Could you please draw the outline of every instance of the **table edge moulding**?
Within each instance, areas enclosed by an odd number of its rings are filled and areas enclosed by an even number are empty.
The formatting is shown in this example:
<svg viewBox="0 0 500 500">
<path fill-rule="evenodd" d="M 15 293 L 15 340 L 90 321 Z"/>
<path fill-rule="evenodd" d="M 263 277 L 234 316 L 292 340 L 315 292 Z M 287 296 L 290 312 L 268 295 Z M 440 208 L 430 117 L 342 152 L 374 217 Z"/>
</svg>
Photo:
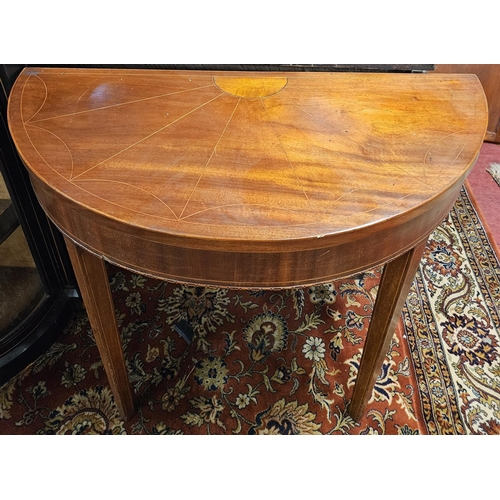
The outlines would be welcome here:
<svg viewBox="0 0 500 500">
<path fill-rule="evenodd" d="M 349 409 L 352 418 L 359 421 L 370 396 L 429 235 L 447 215 L 479 153 L 487 125 L 487 105 L 481 85 L 475 75 L 399 74 L 373 73 L 242 72 L 167 70 L 24 68 L 10 94 L 8 113 L 10 131 L 42 207 L 64 236 L 96 341 L 118 407 L 125 420 L 134 415 L 134 404 L 104 261 L 153 277 L 187 284 L 229 288 L 279 288 L 300 287 L 326 282 L 380 266 L 384 268 Z"/>
</svg>

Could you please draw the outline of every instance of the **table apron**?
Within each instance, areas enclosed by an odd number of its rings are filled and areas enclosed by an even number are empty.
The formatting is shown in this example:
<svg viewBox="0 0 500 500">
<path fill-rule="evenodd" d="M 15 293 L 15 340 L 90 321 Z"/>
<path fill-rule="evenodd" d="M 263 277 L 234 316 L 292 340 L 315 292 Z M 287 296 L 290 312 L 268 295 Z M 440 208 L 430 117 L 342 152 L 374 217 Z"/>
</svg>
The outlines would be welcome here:
<svg viewBox="0 0 500 500">
<path fill-rule="evenodd" d="M 83 248 L 112 263 L 138 273 L 165 280 L 194 285 L 244 289 L 287 288 L 313 285 L 352 275 L 381 265 L 401 255 L 425 239 L 442 221 L 451 209 L 462 186 L 461 180 L 419 210 L 405 216 L 405 220 L 396 219 L 354 232 L 347 239 L 341 235 L 318 239 L 317 248 L 309 248 L 302 250 L 286 250 L 286 242 L 277 242 L 276 251 L 246 251 L 243 244 L 241 251 L 184 247 L 170 244 L 168 235 L 145 231 L 135 227 L 119 223 L 102 215 L 91 212 L 53 191 L 38 179 L 32 177 L 32 183 L 40 203 L 49 217 L 64 235 Z"/>
</svg>

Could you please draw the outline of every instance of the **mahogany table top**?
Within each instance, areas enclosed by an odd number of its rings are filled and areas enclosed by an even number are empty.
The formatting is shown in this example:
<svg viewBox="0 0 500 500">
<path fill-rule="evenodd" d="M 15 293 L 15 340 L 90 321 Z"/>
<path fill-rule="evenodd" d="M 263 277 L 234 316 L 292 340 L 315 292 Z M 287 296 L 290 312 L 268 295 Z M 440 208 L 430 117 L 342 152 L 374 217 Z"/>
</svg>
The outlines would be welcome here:
<svg viewBox="0 0 500 500">
<path fill-rule="evenodd" d="M 242 288 L 287 287 L 323 282 L 364 270 L 398 257 L 421 242 L 447 215 L 480 149 L 486 128 L 487 108 L 482 88 L 476 76 L 427 74 L 234 72 L 25 68 L 16 81 L 9 99 L 8 117 L 11 134 L 30 175 L 38 200 L 57 227 L 72 241 L 106 260 L 141 273 L 186 283 Z"/>
<path fill-rule="evenodd" d="M 12 136 L 30 172 L 55 190 L 89 210 L 131 225 L 192 239 L 215 241 L 223 239 L 228 250 L 243 239 L 250 250 L 273 240 L 295 241 L 328 236 L 363 228 L 417 209 L 462 177 L 472 163 L 483 139 L 485 98 L 478 80 L 471 75 L 332 73 L 223 73 L 194 71 L 118 70 L 26 68 L 15 84 L 9 103 L 9 118 Z"/>
</svg>

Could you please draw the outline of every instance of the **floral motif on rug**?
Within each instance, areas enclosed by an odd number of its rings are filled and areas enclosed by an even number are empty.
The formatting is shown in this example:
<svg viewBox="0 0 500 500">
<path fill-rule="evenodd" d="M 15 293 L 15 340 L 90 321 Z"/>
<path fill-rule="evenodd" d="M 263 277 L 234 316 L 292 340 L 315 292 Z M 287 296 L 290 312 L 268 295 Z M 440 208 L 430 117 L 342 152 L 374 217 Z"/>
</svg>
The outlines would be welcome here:
<svg viewBox="0 0 500 500">
<path fill-rule="evenodd" d="M 381 269 L 376 269 L 345 280 L 295 290 L 251 291 L 200 288 L 158 281 L 110 266 L 110 280 L 131 381 L 137 403 L 137 415 L 125 424 L 119 417 L 110 392 L 86 315 L 82 313 L 73 318 L 59 342 L 35 363 L 3 387 L 0 394 L 0 425 L 11 424 L 11 432 L 31 433 L 234 434 L 297 434 L 420 433 L 415 407 L 417 403 L 415 384 L 409 370 L 409 353 L 395 335 L 366 416 L 359 425 L 348 416 L 346 409 L 355 380 L 365 335 L 376 296 Z M 191 345 L 174 329 L 183 322 L 189 324 L 195 334 Z"/>
<path fill-rule="evenodd" d="M 355 380 L 364 338 L 376 295 L 381 272 L 377 269 L 346 280 L 293 290 L 271 291 L 255 291 L 211 289 L 161 282 L 148 289 L 159 295 L 153 302 L 159 322 L 172 327 L 182 321 L 188 322 L 196 333 L 193 342 L 188 344 L 172 331 L 159 341 L 163 348 L 153 347 L 153 337 L 146 338 L 142 349 L 134 348 L 135 356 L 128 361 L 138 403 L 138 416 L 129 424 L 131 433 L 239 434 L 313 434 L 376 433 L 419 432 L 413 409 L 414 386 L 408 371 L 409 358 L 398 339 L 394 338 L 389 355 L 376 385 L 372 407 L 364 425 L 355 423 L 347 414 L 346 408 Z M 171 381 L 150 376 L 161 371 L 154 364 L 169 366 L 173 371 Z M 405 416 L 400 420 L 393 418 L 399 409 Z M 127 304 L 127 292 L 121 298 Z"/>
<path fill-rule="evenodd" d="M 424 417 L 428 432 L 434 434 L 500 434 L 500 270 L 498 257 L 493 250 L 476 212 L 464 189 L 448 217 L 431 235 L 403 312 L 403 324 L 410 347 L 415 373 L 419 381 L 419 389 Z"/>
<path fill-rule="evenodd" d="M 0 389 L 0 434 L 48 434 L 355 434 L 498 433 L 500 424 L 499 411 L 499 265 L 464 190 L 448 218 L 431 236 L 408 299 L 363 418 L 356 424 L 345 411 L 353 390 L 366 333 L 378 288 L 382 269 L 374 269 L 350 278 L 296 290 L 249 291 L 203 288 L 158 281 L 109 265 L 110 284 L 138 413 L 128 422 L 122 422 L 114 403 L 85 312 L 75 314 L 58 341 L 44 355 Z M 188 324 L 190 332 L 182 334 Z"/>
</svg>

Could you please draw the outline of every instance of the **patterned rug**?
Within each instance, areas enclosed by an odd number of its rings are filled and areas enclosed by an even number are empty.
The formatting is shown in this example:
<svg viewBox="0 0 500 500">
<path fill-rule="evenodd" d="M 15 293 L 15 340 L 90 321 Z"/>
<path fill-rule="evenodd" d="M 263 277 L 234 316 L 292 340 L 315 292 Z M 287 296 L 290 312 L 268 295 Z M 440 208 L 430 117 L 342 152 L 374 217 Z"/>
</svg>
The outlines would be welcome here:
<svg viewBox="0 0 500 500">
<path fill-rule="evenodd" d="M 313 287 L 280 291 L 245 291 L 191 287 L 154 280 L 109 265 L 109 277 L 137 407 L 136 416 L 124 423 L 116 409 L 85 312 L 75 314 L 62 334 L 46 354 L 0 388 L 0 434 L 496 434 L 500 433 L 500 265 L 465 188 L 450 214 L 430 238 L 370 402 L 360 423 L 355 423 L 344 410 L 350 399 L 381 272 L 378 268 L 353 277 Z M 176 332 L 187 321 L 195 335 L 190 343 L 189 328 Z"/>
<path fill-rule="evenodd" d="M 500 186 L 500 164 L 496 163 L 491 163 L 487 169 L 487 171 L 492 177 L 499 186 Z"/>
</svg>

